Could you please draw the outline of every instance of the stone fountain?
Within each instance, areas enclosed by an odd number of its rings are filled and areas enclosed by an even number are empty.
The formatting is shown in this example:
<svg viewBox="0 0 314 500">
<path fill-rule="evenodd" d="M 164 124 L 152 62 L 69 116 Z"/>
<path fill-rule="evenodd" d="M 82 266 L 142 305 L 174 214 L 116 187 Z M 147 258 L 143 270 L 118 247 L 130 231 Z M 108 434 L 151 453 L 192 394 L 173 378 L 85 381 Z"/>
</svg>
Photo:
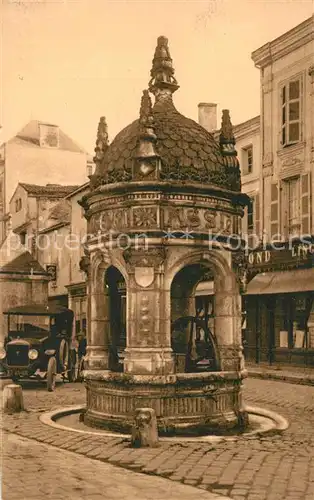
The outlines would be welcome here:
<svg viewBox="0 0 314 500">
<path fill-rule="evenodd" d="M 240 169 L 228 110 L 223 111 L 221 132 L 218 140 L 197 123 L 179 113 L 173 104 L 173 94 L 178 88 L 166 37 L 159 37 L 155 51 L 148 90 L 143 90 L 139 118 L 122 130 L 109 145 L 106 121 L 100 118 L 95 151 L 95 172 L 90 179 L 90 191 L 81 201 L 88 223 L 88 237 L 81 265 L 87 276 L 88 304 L 87 353 L 84 375 L 87 393 L 87 407 L 84 417 L 86 425 L 124 432 L 130 432 L 136 408 L 152 408 L 156 412 L 159 433 L 168 434 L 223 431 L 247 422 L 241 398 L 242 379 L 246 376 L 241 345 L 241 289 L 245 281 L 244 255 L 239 234 L 246 198 L 241 192 Z M 179 317 L 195 317 L 195 289 L 206 273 L 210 273 L 215 283 L 214 310 L 214 331 L 210 336 L 215 360 L 211 368 L 202 371 L 185 362 L 188 354 L 192 360 L 193 340 L 185 330 L 181 339 L 182 348 L 179 353 L 174 347 L 172 325 Z"/>
</svg>

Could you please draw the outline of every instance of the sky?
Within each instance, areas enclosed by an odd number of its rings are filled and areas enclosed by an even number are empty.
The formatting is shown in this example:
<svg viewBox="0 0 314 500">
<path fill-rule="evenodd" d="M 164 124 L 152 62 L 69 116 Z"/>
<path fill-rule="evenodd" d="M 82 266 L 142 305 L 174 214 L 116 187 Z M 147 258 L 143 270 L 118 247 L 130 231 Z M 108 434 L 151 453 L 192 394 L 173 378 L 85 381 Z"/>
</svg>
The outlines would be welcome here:
<svg viewBox="0 0 314 500">
<path fill-rule="evenodd" d="M 232 122 L 237 124 L 259 114 L 260 94 L 260 75 L 251 58 L 251 52 L 282 34 L 311 16 L 314 11 L 314 0 L 124 0 L 1 0 L 1 105 L 0 122 L 2 126 L 0 143 L 12 137 L 31 119 L 58 124 L 63 131 L 89 152 L 93 153 L 99 116 L 106 116 L 111 140 L 125 126 L 138 117 L 142 90 L 147 88 L 157 37 L 164 34 L 169 40 L 169 47 L 180 89 L 174 94 L 176 107 L 183 114 L 197 121 L 197 103 L 202 102 L 214 102 L 218 104 L 218 114 L 224 108 L 230 109 Z"/>
</svg>

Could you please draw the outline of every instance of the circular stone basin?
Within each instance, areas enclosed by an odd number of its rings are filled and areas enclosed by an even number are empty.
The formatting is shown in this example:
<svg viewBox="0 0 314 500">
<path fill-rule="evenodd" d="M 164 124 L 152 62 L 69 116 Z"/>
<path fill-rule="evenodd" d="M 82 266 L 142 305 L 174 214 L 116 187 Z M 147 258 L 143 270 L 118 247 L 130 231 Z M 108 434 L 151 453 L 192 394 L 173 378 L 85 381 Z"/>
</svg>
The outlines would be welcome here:
<svg viewBox="0 0 314 500">
<path fill-rule="evenodd" d="M 181 435 L 176 437 L 160 437 L 160 441 L 201 441 L 210 442 L 220 440 L 234 440 L 240 437 L 245 437 L 249 438 L 257 434 L 278 431 L 283 431 L 287 429 L 289 425 L 286 419 L 276 413 L 261 408 L 248 406 L 244 408 L 248 412 L 249 418 L 249 427 L 244 431 L 235 431 L 231 434 L 229 430 L 226 434 L 212 435 L 203 435 L 194 437 L 188 436 L 185 437 Z M 45 424 L 60 430 L 69 430 L 79 433 L 112 437 L 130 438 L 130 434 L 123 434 L 94 428 L 87 426 L 84 422 L 80 421 L 80 414 L 85 410 L 85 406 L 72 406 L 44 413 L 40 416 L 40 420 Z"/>
</svg>

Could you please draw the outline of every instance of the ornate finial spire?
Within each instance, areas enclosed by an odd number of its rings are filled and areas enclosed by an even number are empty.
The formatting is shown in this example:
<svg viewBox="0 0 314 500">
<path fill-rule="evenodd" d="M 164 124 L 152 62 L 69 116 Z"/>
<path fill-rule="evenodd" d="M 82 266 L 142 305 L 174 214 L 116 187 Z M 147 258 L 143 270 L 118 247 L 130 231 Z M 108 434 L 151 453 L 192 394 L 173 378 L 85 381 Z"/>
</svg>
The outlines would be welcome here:
<svg viewBox="0 0 314 500">
<path fill-rule="evenodd" d="M 105 117 L 101 117 L 98 126 L 96 143 L 95 152 L 96 153 L 94 159 L 93 159 L 97 167 L 99 163 L 103 161 L 105 153 L 107 149 L 109 144 L 108 133 L 108 129 Z"/>
<path fill-rule="evenodd" d="M 237 156 L 237 152 L 235 148 L 235 136 L 234 138 L 232 123 L 231 123 L 229 110 L 222 110 L 222 122 L 220 134 L 219 138 L 219 142 L 222 154 L 224 157 L 224 161 L 226 166 L 234 171 L 236 176 L 240 177 L 239 162 Z M 236 181 L 240 180 L 236 178 Z"/>
<path fill-rule="evenodd" d="M 174 76 L 174 69 L 172 65 L 172 61 L 169 50 L 168 45 L 168 40 L 165 36 L 160 36 L 157 41 L 157 45 L 152 63 L 153 65 L 150 73 L 151 75 L 151 79 L 149 83 L 149 90 L 156 96 L 162 91 L 167 91 L 171 94 L 175 92 L 179 87 L 178 83 Z"/>
<path fill-rule="evenodd" d="M 140 115 L 139 121 L 140 127 L 140 137 L 147 139 L 149 138 L 152 142 L 156 140 L 156 136 L 154 133 L 154 120 L 152 110 L 152 102 L 148 90 L 144 90 L 141 100 Z"/>
<path fill-rule="evenodd" d="M 231 123 L 229 110 L 222 110 L 222 121 L 220 134 L 219 138 L 219 142 L 223 152 L 229 155 L 238 155 L 234 148 L 235 142 L 233 131 L 232 123 Z"/>
<path fill-rule="evenodd" d="M 109 145 L 108 129 L 105 117 L 101 117 L 98 125 L 95 151 L 95 155 L 93 159 L 96 166 L 94 175 L 90 176 L 91 183 L 91 187 L 95 188 L 100 184 L 100 180 L 103 169 L 103 161 L 107 150 Z"/>
<path fill-rule="evenodd" d="M 157 138 L 154 132 L 154 120 L 152 110 L 152 102 L 148 90 L 144 90 L 141 100 L 139 124 L 138 146 L 136 151 L 135 158 L 133 176 L 136 177 L 146 177 L 156 171 L 157 163 L 156 163 L 159 157 L 155 150 L 155 143 Z"/>
</svg>

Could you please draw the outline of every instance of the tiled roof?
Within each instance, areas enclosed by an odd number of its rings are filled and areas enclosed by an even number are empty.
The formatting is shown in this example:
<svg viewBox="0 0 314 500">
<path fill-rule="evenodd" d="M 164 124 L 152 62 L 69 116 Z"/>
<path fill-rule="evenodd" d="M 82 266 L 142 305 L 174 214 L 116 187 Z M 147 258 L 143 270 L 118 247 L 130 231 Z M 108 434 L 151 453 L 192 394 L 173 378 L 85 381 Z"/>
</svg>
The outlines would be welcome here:
<svg viewBox="0 0 314 500">
<path fill-rule="evenodd" d="M 56 220 L 63 223 L 70 222 L 71 210 L 71 204 L 67 200 L 63 200 L 60 202 L 56 204 L 51 210 L 49 214 L 49 219 Z"/>
<path fill-rule="evenodd" d="M 40 147 L 40 124 L 45 124 L 45 122 L 41 122 L 37 120 L 32 120 L 19 131 L 14 138 L 11 139 L 10 142 L 15 140 L 15 138 L 21 139 L 25 141 L 33 144 Z M 87 153 L 84 149 L 79 146 L 68 136 L 59 128 L 59 145 L 58 149 L 65 150 L 73 152 L 82 153 Z"/>
<path fill-rule="evenodd" d="M 15 273 L 31 274 L 32 272 L 36 274 L 46 274 L 46 272 L 42 266 L 40 265 L 38 261 L 34 259 L 30 253 L 27 251 L 22 254 L 11 261 L 7 263 L 0 268 L 0 272 L 4 273 L 12 273 L 17 272 Z"/>
<path fill-rule="evenodd" d="M 218 168 L 219 165 L 223 166 L 223 160 L 218 145 L 212 136 L 202 127 L 191 119 L 185 117 L 176 110 L 174 106 L 165 107 L 155 105 L 153 109 L 153 114 L 155 122 L 155 132 L 157 136 L 157 141 L 156 150 L 167 165 L 171 166 L 178 161 L 181 167 L 189 168 L 194 167 L 196 171 L 209 172 L 213 167 Z M 121 168 L 127 160 L 132 160 L 135 154 L 138 139 L 139 129 L 138 119 L 117 135 L 107 152 L 107 159 L 108 171 Z"/>
<path fill-rule="evenodd" d="M 48 196 L 56 198 L 62 198 L 66 196 L 79 187 L 78 185 L 73 186 L 71 185 L 47 184 L 46 186 L 31 184 L 23 183 L 19 183 L 30 195 L 37 196 Z"/>
</svg>

